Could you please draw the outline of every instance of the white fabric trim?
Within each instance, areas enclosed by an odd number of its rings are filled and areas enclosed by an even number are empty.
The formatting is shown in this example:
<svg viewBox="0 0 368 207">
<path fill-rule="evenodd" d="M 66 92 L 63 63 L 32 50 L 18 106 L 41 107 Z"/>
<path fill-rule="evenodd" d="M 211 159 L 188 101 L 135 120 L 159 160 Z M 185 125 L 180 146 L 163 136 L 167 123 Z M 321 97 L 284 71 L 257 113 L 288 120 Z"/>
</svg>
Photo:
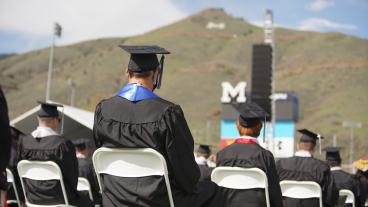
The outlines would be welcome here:
<svg viewBox="0 0 368 207">
<path fill-rule="evenodd" d="M 88 158 L 86 156 L 81 153 L 77 152 L 76 153 L 76 157 L 79 158 L 83 159 Z"/>
<path fill-rule="evenodd" d="M 197 157 L 195 157 L 195 160 L 198 165 L 207 165 L 207 159 L 205 157 L 201 156 Z"/>
<path fill-rule="evenodd" d="M 339 166 L 334 166 L 336 167 L 331 167 L 330 171 L 331 170 L 332 171 L 336 171 L 341 170 L 343 169 Z"/>
<path fill-rule="evenodd" d="M 242 136 L 238 137 L 241 138 L 251 140 L 257 143 L 258 145 L 258 139 L 254 137 L 248 136 Z"/>
<path fill-rule="evenodd" d="M 301 150 L 296 152 L 295 151 L 295 156 L 300 157 L 312 157 L 312 154 L 308 151 Z"/>
<path fill-rule="evenodd" d="M 59 134 L 52 129 L 48 127 L 37 127 L 37 129 L 32 132 L 31 135 L 35 138 L 40 138 L 48 136 L 57 135 Z"/>
</svg>

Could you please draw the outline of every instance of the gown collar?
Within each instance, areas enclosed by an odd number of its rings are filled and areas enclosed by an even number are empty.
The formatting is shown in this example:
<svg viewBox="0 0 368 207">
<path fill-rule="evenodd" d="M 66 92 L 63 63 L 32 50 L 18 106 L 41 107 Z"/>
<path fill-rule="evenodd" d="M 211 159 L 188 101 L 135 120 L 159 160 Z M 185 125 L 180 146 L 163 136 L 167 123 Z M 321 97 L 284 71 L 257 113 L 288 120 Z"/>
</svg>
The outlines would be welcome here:
<svg viewBox="0 0 368 207">
<path fill-rule="evenodd" d="M 258 139 L 254 137 L 248 136 L 242 136 L 240 137 L 234 140 L 236 141 L 233 142 L 237 143 L 252 144 L 258 144 Z"/>
<path fill-rule="evenodd" d="M 343 169 L 339 166 L 334 166 L 336 167 L 331 167 L 330 171 L 331 170 L 332 171 L 336 171 L 341 170 Z"/>
<path fill-rule="evenodd" d="M 59 134 L 52 129 L 48 127 L 40 127 L 40 126 L 30 134 L 35 138 L 40 138 L 48 136 L 58 135 Z"/>
<path fill-rule="evenodd" d="M 159 98 L 159 96 L 158 96 L 148 89 L 140 85 L 133 83 L 128 83 L 127 85 L 120 89 L 120 90 L 116 95 L 126 99 L 132 102 L 136 102 L 147 99 L 155 98 Z"/>
<path fill-rule="evenodd" d="M 201 156 L 197 157 L 195 157 L 195 160 L 198 165 L 202 165 L 206 166 L 207 164 L 207 159 L 205 157 Z"/>
<path fill-rule="evenodd" d="M 298 150 L 300 151 L 295 152 L 295 156 L 300 157 L 312 157 L 312 154 L 310 152 L 302 150 Z"/>
</svg>

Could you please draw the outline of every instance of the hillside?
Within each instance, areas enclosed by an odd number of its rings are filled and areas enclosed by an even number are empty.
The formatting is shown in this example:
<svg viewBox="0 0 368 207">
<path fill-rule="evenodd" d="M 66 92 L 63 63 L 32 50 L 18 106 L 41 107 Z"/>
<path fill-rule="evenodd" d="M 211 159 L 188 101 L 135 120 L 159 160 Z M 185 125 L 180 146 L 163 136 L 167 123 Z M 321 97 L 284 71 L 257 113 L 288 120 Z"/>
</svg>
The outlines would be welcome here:
<svg viewBox="0 0 368 207">
<path fill-rule="evenodd" d="M 221 81 L 229 81 L 234 84 L 241 80 L 250 81 L 251 53 L 251 45 L 263 41 L 263 30 L 241 19 L 232 17 L 219 9 L 208 9 L 183 20 L 143 35 L 126 38 L 101 39 L 55 48 L 55 54 L 52 99 L 65 103 L 69 103 L 70 90 L 67 84 L 68 78 L 73 78 L 77 85 L 77 95 L 76 106 L 90 110 L 94 110 L 95 105 L 102 99 L 113 95 L 126 81 L 122 73 L 128 62 L 128 55 L 118 48 L 117 44 L 157 44 L 166 48 L 172 52 L 166 59 L 163 87 L 158 94 L 181 105 L 197 142 L 209 142 L 215 144 L 219 141 L 219 130 L 221 86 Z M 276 40 L 276 65 L 277 69 L 276 80 L 277 90 L 293 90 L 299 95 L 300 105 L 300 120 L 297 127 L 307 127 L 321 132 L 326 138 L 324 145 L 331 143 L 333 134 L 338 135 L 338 143 L 344 145 L 348 143 L 349 131 L 334 123 L 345 120 L 363 122 L 366 126 L 356 131 L 356 158 L 362 155 L 368 148 L 368 95 L 368 40 L 336 33 L 303 32 L 279 28 L 275 30 Z M 0 60 L 0 83 L 5 86 L 10 109 L 10 116 L 13 118 L 34 106 L 37 100 L 44 99 L 48 64 L 48 48 Z M 209 21 L 226 23 L 226 30 L 209 30 L 205 27 Z M 209 131 L 207 125 L 211 126 Z"/>
</svg>

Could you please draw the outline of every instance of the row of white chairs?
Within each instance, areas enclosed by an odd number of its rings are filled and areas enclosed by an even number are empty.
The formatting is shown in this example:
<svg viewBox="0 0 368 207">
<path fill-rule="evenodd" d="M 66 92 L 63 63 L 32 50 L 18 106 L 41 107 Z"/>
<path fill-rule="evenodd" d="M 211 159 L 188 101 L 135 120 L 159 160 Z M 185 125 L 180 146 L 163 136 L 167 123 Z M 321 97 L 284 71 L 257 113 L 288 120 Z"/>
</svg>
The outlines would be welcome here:
<svg viewBox="0 0 368 207">
<path fill-rule="evenodd" d="M 142 177 L 156 175 L 163 176 L 165 180 L 170 206 L 174 207 L 174 204 L 171 191 L 166 163 L 165 159 L 161 154 L 154 150 L 149 148 L 141 149 L 122 149 L 100 148 L 93 153 L 93 163 L 97 176 L 100 189 L 104 189 L 100 174 L 107 174 L 122 177 Z M 258 188 L 265 189 L 265 199 L 268 207 L 270 206 L 267 177 L 263 171 L 257 168 L 223 167 L 216 167 L 211 174 L 211 180 L 220 186 L 233 189 L 251 189 Z M 49 161 L 31 161 L 23 160 L 18 163 L 18 172 L 20 177 L 36 180 L 48 180 L 53 179 L 60 180 L 65 203 L 56 205 L 57 206 L 70 206 L 65 190 L 61 172 L 59 167 L 56 163 Z M 322 192 L 321 188 L 316 182 L 306 181 L 281 181 L 280 184 L 283 196 L 298 199 L 315 198 L 319 199 L 320 206 L 322 207 Z M 347 196 L 346 203 L 352 203 L 355 207 L 354 195 L 351 191 L 343 190 L 339 192 L 341 196 Z M 91 198 L 92 196 L 88 180 L 79 179 L 78 190 L 88 190 Z M 37 207 L 41 207 L 41 205 L 36 205 L 29 202 L 24 191 L 26 206 Z M 23 179 L 21 179 L 21 183 L 24 190 Z"/>
</svg>

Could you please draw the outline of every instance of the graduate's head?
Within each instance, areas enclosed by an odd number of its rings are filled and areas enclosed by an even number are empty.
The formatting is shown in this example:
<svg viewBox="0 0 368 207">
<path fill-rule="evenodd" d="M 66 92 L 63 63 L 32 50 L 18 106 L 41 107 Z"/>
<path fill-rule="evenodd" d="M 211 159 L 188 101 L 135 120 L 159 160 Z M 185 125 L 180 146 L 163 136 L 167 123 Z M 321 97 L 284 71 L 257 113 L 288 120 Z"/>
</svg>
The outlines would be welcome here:
<svg viewBox="0 0 368 207">
<path fill-rule="evenodd" d="M 309 130 L 305 129 L 302 129 L 298 130 L 302 135 L 299 140 L 297 147 L 298 151 L 299 150 L 309 151 L 310 153 L 314 153 L 316 148 L 317 143 L 317 139 L 319 141 L 324 138 L 320 135 Z"/>
<path fill-rule="evenodd" d="M 327 164 L 331 167 L 340 166 L 342 161 L 339 151 L 342 148 L 340 147 L 327 147 L 322 150 L 326 152 L 326 159 L 325 157 Z"/>
<path fill-rule="evenodd" d="M 201 144 L 197 149 L 196 154 L 198 157 L 202 157 L 201 156 L 207 159 L 208 159 L 208 158 L 211 154 L 211 150 L 209 145 L 205 145 Z"/>
<path fill-rule="evenodd" d="M 80 139 L 73 140 L 72 143 L 74 144 L 76 151 L 77 154 L 82 154 L 86 156 L 88 155 L 88 146 L 87 148 L 88 142 L 91 140 L 84 138 L 78 138 Z"/>
<path fill-rule="evenodd" d="M 132 46 L 124 45 L 120 45 L 120 47 L 130 54 L 130 58 L 128 66 L 125 72 L 128 77 L 130 83 L 141 83 L 142 86 L 149 87 L 152 91 L 156 88 L 159 89 L 161 85 L 161 81 L 163 72 L 164 58 L 164 54 L 169 54 L 170 52 L 163 48 L 157 46 L 145 45 L 130 45 Z M 156 54 L 162 54 L 160 61 L 159 61 Z"/>
<path fill-rule="evenodd" d="M 233 105 L 235 109 L 239 112 L 239 117 L 236 122 L 236 124 L 238 131 L 241 136 L 246 136 L 257 137 L 261 134 L 260 133 L 263 126 L 262 122 L 268 115 L 260 106 L 255 103 L 244 103 L 246 104 L 241 104 Z"/>
<path fill-rule="evenodd" d="M 57 129 L 59 125 L 60 119 L 60 115 L 57 109 L 57 107 L 62 107 L 62 105 L 58 104 L 43 102 L 39 102 L 41 105 L 40 109 L 37 114 L 37 117 L 39 126 L 52 128 L 53 129 Z"/>
</svg>

